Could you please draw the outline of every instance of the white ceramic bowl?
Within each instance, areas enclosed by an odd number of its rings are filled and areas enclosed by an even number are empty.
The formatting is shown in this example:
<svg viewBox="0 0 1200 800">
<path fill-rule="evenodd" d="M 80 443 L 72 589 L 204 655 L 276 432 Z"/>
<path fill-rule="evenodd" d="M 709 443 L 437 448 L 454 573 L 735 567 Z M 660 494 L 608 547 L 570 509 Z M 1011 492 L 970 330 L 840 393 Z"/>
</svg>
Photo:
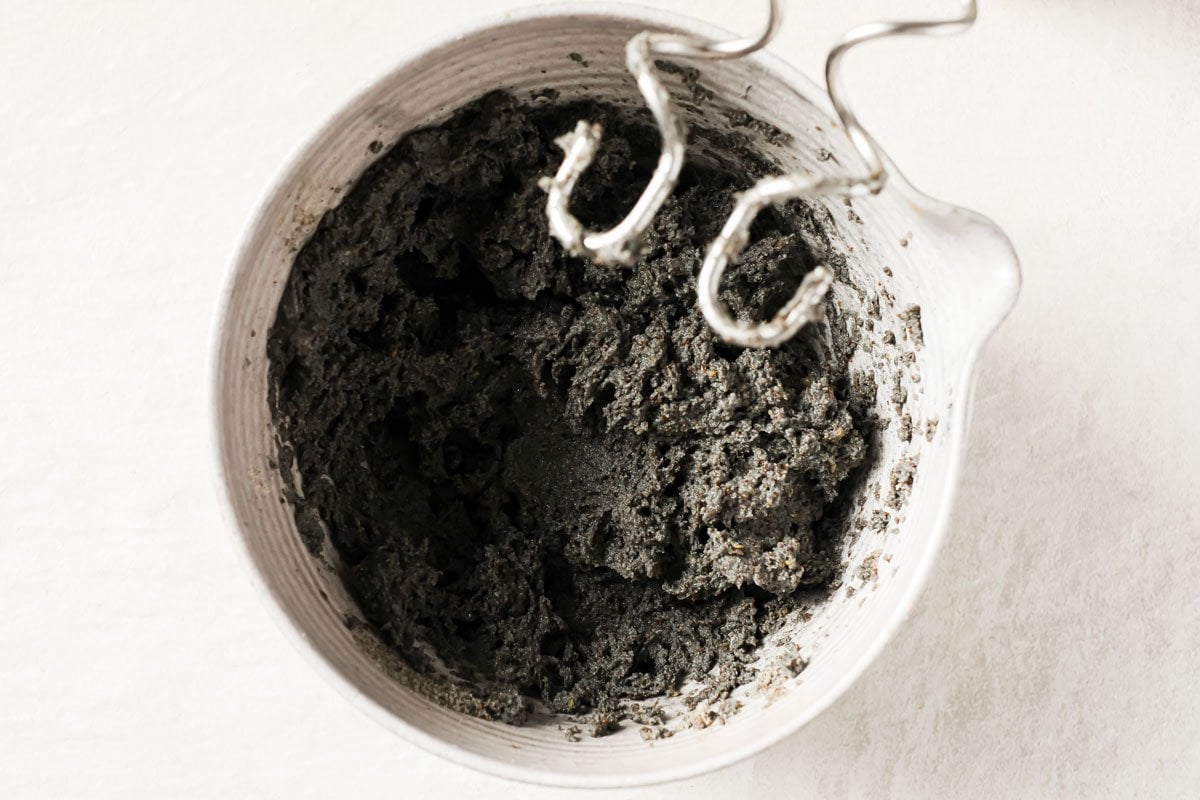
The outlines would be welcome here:
<svg viewBox="0 0 1200 800">
<path fill-rule="evenodd" d="M 895 173 L 883 193 L 848 207 L 838 200 L 827 205 L 849 263 L 832 292 L 841 324 L 855 325 L 864 342 L 856 362 L 875 371 L 879 385 L 878 412 L 892 423 L 881 435 L 878 456 L 862 493 L 861 519 L 887 523 L 858 533 L 846 547 L 847 579 L 805 622 L 788 628 L 809 666 L 774 699 L 750 692 L 744 709 L 725 723 L 647 743 L 632 725 L 608 737 L 568 743 L 553 719 L 519 729 L 445 710 L 389 677 L 397 667 L 343 624 L 353 607 L 328 564 L 311 557 L 301 544 L 274 462 L 276 443 L 267 402 L 267 335 L 296 250 L 372 159 L 372 141 L 390 143 L 415 126 L 441 120 L 462 104 L 491 89 L 506 88 L 519 94 L 554 86 L 566 97 L 591 96 L 640 105 L 622 62 L 625 40 L 645 28 L 675 29 L 718 38 L 729 35 L 697 22 L 629 7 L 586 5 L 536 9 L 470 30 L 418 54 L 363 92 L 321 130 L 276 181 L 248 229 L 223 299 L 214 348 L 214 418 L 219 468 L 235 526 L 254 574 L 296 646 L 349 698 L 386 727 L 448 759 L 510 778 L 559 785 L 595 787 L 644 784 L 692 776 L 742 759 L 794 732 L 834 701 L 865 668 L 905 618 L 931 567 L 945 530 L 962 458 L 977 354 L 1016 298 L 1020 272 L 1007 238 L 984 217 L 922 196 Z M 742 108 L 795 136 L 788 145 L 767 147 L 786 167 L 822 171 L 857 163 L 838 131 L 823 93 L 774 56 L 763 53 L 741 61 L 700 63 L 702 82 L 717 94 L 699 112 L 705 124 L 721 124 L 721 109 Z M 907 489 L 906 464 L 916 462 L 910 495 L 900 510 L 887 508 L 894 477 Z M 923 345 L 917 346 L 917 325 L 900 315 L 919 304 Z M 905 414 L 913 421 L 910 442 L 899 435 Z M 867 322 L 873 304 L 879 303 L 879 319 Z M 585 57 L 587 67 L 567 57 L 572 51 Z M 822 149 L 834 157 L 818 161 Z"/>
</svg>

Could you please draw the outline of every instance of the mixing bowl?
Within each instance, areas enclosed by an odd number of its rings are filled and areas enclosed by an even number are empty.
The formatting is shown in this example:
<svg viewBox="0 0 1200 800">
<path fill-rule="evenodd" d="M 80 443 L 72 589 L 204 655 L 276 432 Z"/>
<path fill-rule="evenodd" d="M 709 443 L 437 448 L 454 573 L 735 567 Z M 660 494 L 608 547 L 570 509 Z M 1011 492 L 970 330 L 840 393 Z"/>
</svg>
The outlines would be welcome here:
<svg viewBox="0 0 1200 800">
<path fill-rule="evenodd" d="M 236 531 L 256 581 L 290 637 L 318 670 L 387 729 L 454 761 L 510 778 L 559 785 L 596 787 L 643 784 L 692 776 L 743 759 L 795 731 L 832 703 L 860 675 L 905 618 L 931 567 L 946 528 L 965 445 L 977 355 L 1015 300 L 1020 278 L 1016 258 L 1005 236 L 986 218 L 921 195 L 895 172 L 881 194 L 847 204 L 837 198 L 824 203 L 837 248 L 847 259 L 830 294 L 830 325 L 844 325 L 859 342 L 854 366 L 875 376 L 880 429 L 870 470 L 858 487 L 856 529 L 845 545 L 845 577 L 837 588 L 763 650 L 764 664 L 781 648 L 793 648 L 809 663 L 801 673 L 769 687 L 745 687 L 742 711 L 723 722 L 647 743 L 633 724 L 602 738 L 567 741 L 554 718 L 540 717 L 521 729 L 444 709 L 397 679 L 405 667 L 359 626 L 345 624 L 356 613 L 330 558 L 312 558 L 301 542 L 276 464 L 277 443 L 267 399 L 267 336 L 296 251 L 379 151 L 414 127 L 442 120 L 461 105 L 494 88 L 525 96 L 549 86 L 564 100 L 588 96 L 637 107 L 642 103 L 622 63 L 625 41 L 646 28 L 669 29 L 721 40 L 729 35 L 693 21 L 634 8 L 590 5 L 531 10 L 469 30 L 413 56 L 354 99 L 303 148 L 270 189 L 247 231 L 229 279 L 215 334 L 213 408 L 218 468 Z M 713 98 L 682 107 L 690 124 L 719 125 L 740 109 L 792 135 L 789 141 L 761 141 L 762 148 L 784 168 L 816 172 L 855 168 L 855 157 L 834 121 L 824 93 L 776 57 L 763 52 L 743 60 L 697 64 Z M 687 93 L 672 76 L 679 97 Z"/>
</svg>

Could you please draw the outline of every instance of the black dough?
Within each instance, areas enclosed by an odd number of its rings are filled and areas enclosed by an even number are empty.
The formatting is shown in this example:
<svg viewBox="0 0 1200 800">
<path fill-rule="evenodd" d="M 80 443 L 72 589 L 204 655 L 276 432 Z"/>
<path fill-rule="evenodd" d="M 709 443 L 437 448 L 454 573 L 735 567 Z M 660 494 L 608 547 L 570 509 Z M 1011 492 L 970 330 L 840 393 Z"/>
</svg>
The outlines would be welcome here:
<svg viewBox="0 0 1200 800">
<path fill-rule="evenodd" d="M 713 671 L 726 691 L 748 680 L 757 645 L 801 599 L 836 579 L 847 489 L 867 453 L 869 399 L 850 387 L 847 349 L 818 324 L 777 350 L 743 350 L 718 342 L 695 307 L 695 275 L 738 190 L 776 170 L 739 130 L 692 130 L 688 165 L 633 268 L 601 266 L 568 255 L 548 235 L 539 176 L 554 173 L 562 154 L 552 141 L 584 118 L 606 126 L 600 152 L 576 190 L 573 210 L 593 228 L 613 224 L 635 201 L 658 157 L 659 139 L 647 115 L 597 103 L 524 102 L 497 92 L 465 106 L 445 123 L 409 133 L 369 168 L 299 251 L 269 338 L 272 412 L 280 435 L 283 472 L 298 468 L 303 494 L 291 497 L 306 544 L 317 551 L 325 527 L 344 565 L 344 581 L 369 624 L 419 672 L 436 674 L 436 658 L 480 698 L 479 713 L 519 724 L 534 699 L 559 712 L 612 711 L 624 701 L 668 693 Z M 763 319 L 789 297 L 812 264 L 836 258 L 816 215 L 800 202 L 759 215 L 751 245 L 726 279 L 726 299 L 737 314 Z"/>
</svg>

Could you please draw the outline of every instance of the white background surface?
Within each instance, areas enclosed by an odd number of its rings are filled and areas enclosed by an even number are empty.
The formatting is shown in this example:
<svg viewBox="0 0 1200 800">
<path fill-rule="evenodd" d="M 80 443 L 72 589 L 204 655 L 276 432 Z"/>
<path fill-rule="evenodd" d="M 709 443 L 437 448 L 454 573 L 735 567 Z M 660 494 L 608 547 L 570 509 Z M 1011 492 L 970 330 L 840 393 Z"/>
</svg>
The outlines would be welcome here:
<svg viewBox="0 0 1200 800">
<path fill-rule="evenodd" d="M 513 0 L 78 2 L 34 3 L 0 0 L 0 704 L 0 797 L 322 797 L 553 798 L 565 792 L 514 785 L 446 764 L 386 734 L 313 674 L 275 628 L 252 589 L 219 514 L 208 448 L 206 351 L 217 295 L 241 230 L 278 167 L 327 116 L 416 45 L 486 13 L 517 7 Z M 989 214 L 1010 234 L 1025 265 L 1024 295 L 984 359 L 966 479 L 947 546 L 911 622 L 847 696 L 805 730 L 754 760 L 685 784 L 589 797 L 1194 797 L 1200 782 L 1200 342 L 1200 1 L 1188 0 L 988 0 L 976 29 L 965 38 L 884 43 L 854 56 L 850 76 L 867 123 L 919 188 Z M 949 0 L 876 0 L 821 4 L 793 1 L 776 49 L 814 75 L 836 32 L 858 21 L 951 8 Z M 759 18 L 722 0 L 653 0 L 653 4 L 745 30 Z"/>
</svg>

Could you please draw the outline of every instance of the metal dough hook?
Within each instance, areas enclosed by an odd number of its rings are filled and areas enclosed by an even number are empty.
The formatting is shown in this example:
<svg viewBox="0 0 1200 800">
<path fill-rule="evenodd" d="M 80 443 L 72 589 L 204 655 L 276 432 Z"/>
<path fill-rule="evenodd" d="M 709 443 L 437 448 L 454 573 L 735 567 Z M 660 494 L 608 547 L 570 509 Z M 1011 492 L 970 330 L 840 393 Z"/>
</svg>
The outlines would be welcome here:
<svg viewBox="0 0 1200 800">
<path fill-rule="evenodd" d="M 888 177 L 878 145 L 860 123 L 847 98 L 840 67 L 846 53 L 861 43 L 898 35 L 953 35 L 969 29 L 977 18 L 977 0 L 961 0 L 958 17 L 934 21 L 878 22 L 855 27 L 828 53 L 825 72 L 828 93 L 835 111 L 867 170 L 862 175 L 813 177 L 794 173 L 762 179 L 737 198 L 736 206 L 708 250 L 698 278 L 698 303 L 707 322 L 723 340 L 745 347 L 771 347 L 788 340 L 808 323 L 821 319 L 823 301 L 834 279 L 831 271 L 821 264 L 808 273 L 791 299 L 768 322 L 753 324 L 735 319 L 719 297 L 720 284 L 727 266 L 746 248 L 753 219 L 766 207 L 798 198 L 830 196 L 858 197 L 880 192 Z M 672 101 L 653 65 L 652 55 L 714 59 L 743 57 L 764 46 L 776 32 L 779 22 L 778 0 L 770 0 L 767 27 L 758 38 L 721 43 L 707 42 L 692 38 L 643 31 L 628 43 L 626 62 L 658 124 L 664 147 L 653 178 L 627 217 L 607 232 L 586 233 L 568 210 L 570 194 L 576 182 L 593 157 L 600 137 L 600 126 L 580 122 L 574 132 L 557 140 L 567 155 L 556 176 L 539 181 L 548 194 L 547 211 L 551 232 L 572 255 L 587 255 L 601 263 L 632 264 L 644 234 L 675 185 L 684 159 L 686 128 L 674 112 Z"/>
<path fill-rule="evenodd" d="M 768 206 L 798 198 L 834 195 L 852 197 L 878 193 L 886 183 L 888 177 L 878 145 L 859 122 L 847 98 L 841 71 L 842 60 L 849 50 L 865 42 L 897 35 L 947 35 L 962 32 L 973 24 L 977 15 L 976 0 L 964 0 L 960 16 L 949 20 L 870 23 L 853 29 L 828 53 L 825 72 L 829 96 L 849 138 L 867 167 L 866 173 L 859 176 L 829 176 L 816 178 L 795 173 L 763 179 L 738 197 L 736 205 L 721 232 L 709 248 L 698 279 L 698 302 L 706 321 L 725 341 L 746 347 L 771 347 L 788 340 L 808 323 L 819 320 L 822 313 L 822 302 L 833 280 L 832 271 L 820 264 L 806 275 L 793 297 L 768 322 L 756 324 L 735 320 L 719 297 L 720 284 L 726 268 L 743 250 L 748 242 L 750 226 L 758 213 Z"/>
<path fill-rule="evenodd" d="M 569 211 L 570 196 L 579 177 L 592 161 L 602 134 L 601 125 L 580 121 L 574 131 L 555 140 L 565 153 L 564 160 L 555 176 L 542 178 L 538 185 L 548 193 L 547 208 L 550 232 L 572 255 L 585 255 L 602 264 L 631 264 L 636 260 L 643 237 L 661 206 L 674 189 L 684 161 L 687 131 L 654 63 L 654 56 L 670 56 L 712 60 L 742 57 L 763 47 L 774 36 L 779 24 L 778 0 L 769 0 L 769 16 L 763 32 L 756 37 L 723 42 L 714 42 L 692 37 L 652 32 L 640 32 L 627 43 L 626 64 L 655 119 L 662 137 L 662 152 L 650 182 L 626 217 L 608 231 L 585 232 L 580 222 Z"/>
</svg>

